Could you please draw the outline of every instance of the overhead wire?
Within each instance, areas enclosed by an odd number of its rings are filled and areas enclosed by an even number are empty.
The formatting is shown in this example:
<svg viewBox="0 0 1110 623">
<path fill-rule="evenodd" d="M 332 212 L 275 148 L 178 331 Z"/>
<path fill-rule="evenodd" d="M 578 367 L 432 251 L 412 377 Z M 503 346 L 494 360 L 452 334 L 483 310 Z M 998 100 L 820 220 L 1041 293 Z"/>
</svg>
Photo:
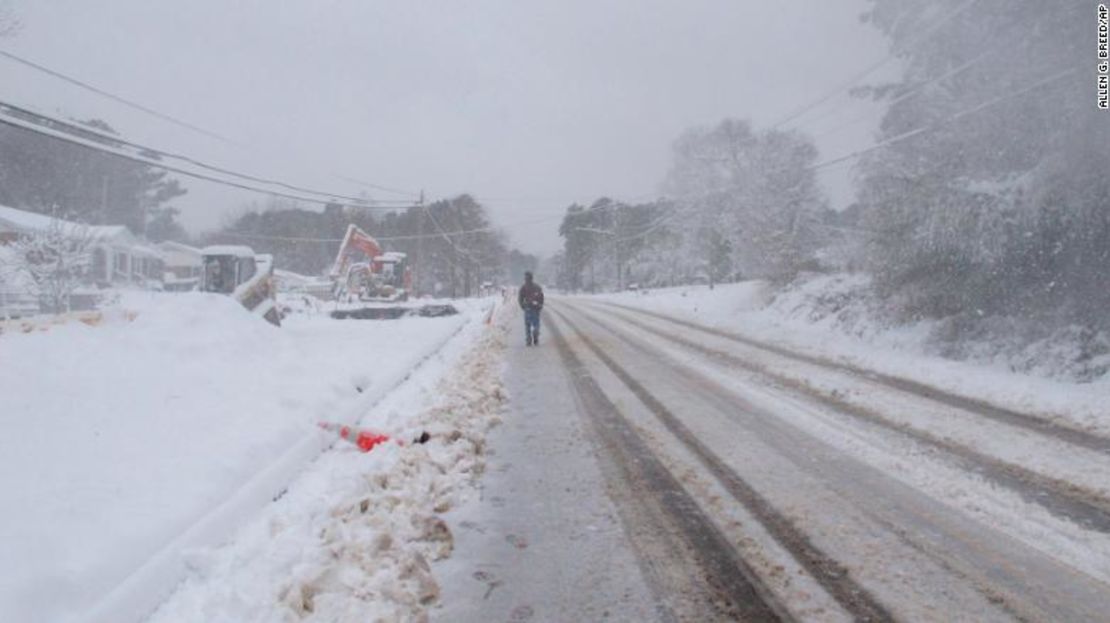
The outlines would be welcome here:
<svg viewBox="0 0 1110 623">
<path fill-rule="evenodd" d="M 1005 46 L 999 46 L 981 53 L 974 58 L 932 79 L 917 85 L 886 103 L 887 108 L 892 107 L 917 95 L 927 88 L 964 72 L 978 64 L 991 55 L 1002 50 Z M 867 119 L 870 115 L 864 114 L 855 117 L 840 125 L 813 136 L 815 140 L 840 131 L 855 124 Z M 799 129 L 811 124 L 802 124 Z"/>
<path fill-rule="evenodd" d="M 217 133 L 110 92 L 96 86 L 7 51 L 0 49 L 0 56 L 86 90 L 167 122 L 211 138 L 240 147 L 245 145 Z M 337 176 L 347 181 L 385 192 L 413 197 L 418 194 L 413 191 L 394 188 L 344 176 Z M 277 184 L 290 189 L 315 194 L 331 194 L 293 186 L 282 182 L 247 176 L 240 176 L 254 181 Z M 216 167 L 193 162 L 199 166 L 218 172 L 228 172 Z M 159 152 L 169 157 L 187 160 L 187 157 L 165 152 Z"/>
<path fill-rule="evenodd" d="M 369 205 L 366 200 L 361 198 L 352 198 L 341 195 L 322 194 L 326 199 L 296 195 L 254 185 L 242 183 L 202 173 L 178 166 L 171 165 L 159 160 L 129 153 L 105 144 L 22 119 L 0 111 L 0 123 L 33 132 L 76 145 L 115 156 L 126 160 L 162 169 L 209 182 L 277 197 L 318 205 L 326 205 L 335 203 L 363 209 L 382 210 L 396 210 L 413 204 L 382 205 L 379 201 L 376 205 Z M 127 144 L 126 140 L 92 131 L 88 133 L 121 144 Z M 66 125 L 73 126 L 64 122 L 57 122 Z M 238 177 L 248 178 L 249 176 L 242 175 Z M 84 133 L 84 128 L 78 128 Z"/>
<path fill-rule="evenodd" d="M 117 150 L 99 150 L 106 153 L 202 180 L 278 197 L 318 204 L 350 202 L 349 207 L 391 210 L 396 208 L 380 201 L 314 189 L 281 181 L 238 172 L 227 168 L 209 164 L 186 155 L 142 145 L 119 136 L 100 132 L 93 128 L 80 125 L 9 103 L 0 102 L 0 108 L 26 117 L 37 118 L 52 126 L 67 128 L 82 135 L 93 136 L 110 143 L 125 146 L 164 158 L 177 160 L 211 172 L 234 177 L 261 184 L 268 184 L 296 192 L 317 195 L 328 198 L 326 202 L 228 181 L 192 172 L 141 156 L 127 154 Z M 219 134 L 113 93 L 107 90 L 7 51 L 0 49 L 0 56 L 144 113 L 217 140 L 241 146 L 241 144 Z M 336 175 L 339 179 L 384 192 L 417 198 L 418 192 L 378 184 L 350 176 Z M 73 139 L 53 131 L 39 133 L 92 149 L 100 149 L 94 142 Z M 535 201 L 537 198 L 494 197 L 482 201 Z M 16 122 L 6 124 L 31 131 L 37 131 L 25 123 Z M 629 200 L 636 201 L 652 195 L 641 195 Z M 407 203 L 395 207 L 408 207 Z M 581 198 L 573 198 L 572 203 Z"/>
<path fill-rule="evenodd" d="M 278 186 L 289 190 L 349 201 L 356 204 L 373 203 L 372 200 L 304 187 L 287 183 L 280 180 L 264 178 L 231 170 L 223 167 L 215 166 L 185 155 L 170 152 L 131 141 L 122 137 L 31 110 L 6 102 L 0 101 L 0 115 L 37 119 L 36 124 L 45 127 L 58 127 L 67 129 L 73 134 L 93 136 L 110 143 L 126 146 L 147 154 L 153 154 L 158 157 L 181 161 L 212 172 L 260 183 Z"/>
<path fill-rule="evenodd" d="M 1006 101 L 1011 101 L 1016 97 L 1040 88 L 1077 72 L 1077 68 L 1070 68 L 1051 75 L 1035 82 L 1019 90 L 1006 93 L 944 118 L 939 121 L 907 131 L 893 137 L 884 140 L 867 148 L 821 162 L 808 168 L 816 170 L 858 157 L 890 145 L 936 129 L 945 124 L 976 113 Z"/>
<path fill-rule="evenodd" d="M 461 249 L 450 237 L 440 225 L 432 212 L 427 205 L 422 203 L 420 206 L 425 215 L 430 219 L 433 225 L 441 236 L 456 253 L 464 256 L 472 261 L 477 261 L 469 252 Z"/>
<path fill-rule="evenodd" d="M 339 175 L 338 178 L 352 183 L 382 191 L 406 196 L 417 197 L 422 193 L 417 191 L 398 189 L 373 183 L 356 178 Z"/>
<path fill-rule="evenodd" d="M 771 129 L 777 129 L 799 118 L 830 100 L 834 97 L 850 89 L 864 78 L 891 62 L 897 57 L 897 53 L 893 50 L 883 58 L 867 66 L 861 71 L 814 99 L 798 108 L 772 124 Z M 979 0 L 968 0 L 944 16 L 907 45 L 905 49 L 910 49 L 924 42 L 942 27 L 971 7 Z"/>
<path fill-rule="evenodd" d="M 493 232 L 499 231 L 507 227 L 523 226 L 560 220 L 563 216 L 558 216 L 497 225 L 461 230 L 452 230 L 438 231 L 434 233 L 387 236 L 370 235 L 380 242 L 417 240 L 422 239 L 443 239 L 445 234 L 449 236 Z M 221 231 L 218 235 L 224 235 L 252 239 L 297 242 L 307 242 L 330 243 L 342 242 L 343 238 L 285 236 L 229 231 Z M 410 206 L 414 208 L 420 206 Z"/>
<path fill-rule="evenodd" d="M 85 82 L 4 50 L 0 50 L 0 56 L 84 89 L 155 117 L 178 126 L 226 143 L 239 145 L 234 141 L 224 136 L 173 116 L 158 111 L 126 98 L 114 94 Z"/>
</svg>

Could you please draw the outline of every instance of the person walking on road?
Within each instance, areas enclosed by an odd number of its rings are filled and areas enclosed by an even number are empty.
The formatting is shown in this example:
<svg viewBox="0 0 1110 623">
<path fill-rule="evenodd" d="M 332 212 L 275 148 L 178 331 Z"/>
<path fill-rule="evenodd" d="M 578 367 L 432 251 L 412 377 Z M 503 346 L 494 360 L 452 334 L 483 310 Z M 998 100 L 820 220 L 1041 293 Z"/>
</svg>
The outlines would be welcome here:
<svg viewBox="0 0 1110 623">
<path fill-rule="evenodd" d="M 538 344 L 540 325 L 540 315 L 544 302 L 544 296 L 542 288 L 533 281 L 533 274 L 529 271 L 524 274 L 525 282 L 521 287 L 518 294 L 518 303 L 524 312 L 526 337 L 526 345 L 530 346 Z"/>
</svg>

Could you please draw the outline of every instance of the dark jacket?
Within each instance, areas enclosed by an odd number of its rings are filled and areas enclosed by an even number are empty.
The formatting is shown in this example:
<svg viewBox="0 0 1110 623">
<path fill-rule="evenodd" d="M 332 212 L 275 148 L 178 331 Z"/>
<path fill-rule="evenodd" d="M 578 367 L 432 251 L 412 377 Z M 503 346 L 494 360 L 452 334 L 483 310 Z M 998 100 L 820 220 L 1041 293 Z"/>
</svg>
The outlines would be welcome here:
<svg viewBox="0 0 1110 623">
<path fill-rule="evenodd" d="M 544 302 L 544 296 L 542 288 L 534 282 L 526 282 L 520 289 L 518 295 L 518 302 L 522 309 L 530 309 L 538 311 L 542 309 Z"/>
</svg>

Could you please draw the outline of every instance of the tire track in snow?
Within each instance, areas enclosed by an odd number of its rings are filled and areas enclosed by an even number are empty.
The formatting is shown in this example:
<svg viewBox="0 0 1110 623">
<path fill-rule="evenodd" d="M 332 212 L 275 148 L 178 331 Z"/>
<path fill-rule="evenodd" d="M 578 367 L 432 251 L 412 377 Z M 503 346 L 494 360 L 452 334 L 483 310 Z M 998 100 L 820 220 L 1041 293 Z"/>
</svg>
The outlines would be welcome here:
<svg viewBox="0 0 1110 623">
<path fill-rule="evenodd" d="M 737 434 L 759 436 L 800 469 L 826 481 L 825 485 L 879 526 L 951 574 L 956 586 L 965 585 L 985 598 L 999 614 L 1018 620 L 1096 620 L 1110 603 L 1105 584 L 1096 577 L 1083 573 L 1035 549 L 1029 549 L 1003 535 L 928 503 L 925 495 L 895 481 L 889 489 L 881 473 L 869 467 L 854 469 L 841 450 L 792 435 L 803 432 L 792 424 L 781 425 L 771 412 L 761 409 L 735 421 L 743 427 Z M 728 375 L 722 371 L 718 381 L 685 362 L 689 359 L 676 348 L 661 361 L 661 355 L 668 352 L 662 344 L 645 341 L 627 317 L 595 310 L 571 309 L 606 334 L 610 334 L 631 350 L 617 357 L 651 379 L 672 385 L 676 389 L 658 388 L 662 395 L 670 395 L 679 412 L 694 418 L 698 412 L 694 405 L 688 414 L 681 397 L 686 391 L 706 392 L 705 398 L 722 414 L 730 417 L 746 412 L 745 398 L 726 387 Z M 896 599 L 891 604 L 916 603 L 912 592 L 882 597 Z M 729 438 L 703 437 L 708 445 L 728 448 Z M 897 573 L 903 559 L 893 558 L 883 568 Z M 599 348 L 612 350 L 616 345 L 598 339 Z M 945 616 L 970 616 L 968 612 L 954 609 Z M 654 370 L 665 371 L 660 378 Z M 872 564 L 865 558 L 860 564 Z"/>
<path fill-rule="evenodd" d="M 630 496 L 633 503 L 642 508 L 632 509 L 633 514 L 651 514 L 660 510 L 666 521 L 677 529 L 689 548 L 709 591 L 726 603 L 716 607 L 720 615 L 732 620 L 765 621 L 792 620 L 784 609 L 778 604 L 758 576 L 742 558 L 704 512 L 628 423 L 590 375 L 582 361 L 575 355 L 558 326 L 552 322 L 551 328 L 557 348 L 570 374 L 572 383 L 586 413 L 611 459 L 615 461 L 625 481 L 638 484 L 654 495 Z M 553 312 L 564 322 L 571 326 L 558 312 Z"/>
<path fill-rule="evenodd" d="M 751 362 L 726 352 L 708 347 L 666 332 L 626 316 L 621 316 L 622 321 L 688 349 L 766 377 L 794 391 L 798 391 L 828 407 L 871 424 L 911 438 L 945 453 L 956 465 L 989 481 L 1013 491 L 1027 501 L 1041 506 L 1057 516 L 1094 531 L 1110 533 L 1110 500 L 1067 481 L 1047 476 L 1017 464 L 991 457 L 968 446 L 933 434 L 916 427 L 893 421 L 878 412 L 816 389 L 793 377 L 775 372 L 767 366 Z M 804 359 L 808 363 L 829 367 L 838 367 Z M 684 327 L 693 323 L 674 321 Z M 716 331 L 706 331 L 717 336 Z"/>
<path fill-rule="evenodd" d="M 932 386 L 898 376 L 886 374 L 854 365 L 798 352 L 733 332 L 700 324 L 661 313 L 602 300 L 599 304 L 643 315 L 736 342 L 790 359 L 846 373 L 894 390 L 907 393 L 989 419 L 1051 437 L 1072 444 L 1110 455 L 1110 438 L 1035 416 L 1008 409 L 980 400 L 947 392 Z"/>
<path fill-rule="evenodd" d="M 557 310 L 555 314 L 577 334 L 577 338 L 588 348 L 661 420 L 668 430 L 696 455 L 732 496 L 754 515 L 768 531 L 844 609 L 860 621 L 890 621 L 894 618 L 873 595 L 853 579 L 841 564 L 817 548 L 793 522 L 775 508 L 698 439 L 681 421 L 599 347 L 585 335 L 583 331 Z M 564 340 L 559 336 L 560 348 L 564 348 Z M 586 374 L 580 362 L 575 364 Z M 645 445 L 644 452 L 651 452 Z"/>
</svg>

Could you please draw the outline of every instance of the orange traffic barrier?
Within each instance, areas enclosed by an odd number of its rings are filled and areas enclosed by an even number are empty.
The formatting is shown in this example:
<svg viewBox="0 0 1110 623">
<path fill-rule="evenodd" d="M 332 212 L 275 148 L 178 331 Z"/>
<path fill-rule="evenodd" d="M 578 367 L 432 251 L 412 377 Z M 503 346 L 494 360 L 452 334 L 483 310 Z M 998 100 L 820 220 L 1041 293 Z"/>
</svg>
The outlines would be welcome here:
<svg viewBox="0 0 1110 623">
<path fill-rule="evenodd" d="M 335 433 L 341 438 L 356 445 L 363 452 L 368 452 L 378 445 L 391 439 L 389 435 L 368 429 L 327 422 L 319 422 L 318 425 L 323 429 Z M 399 440 L 397 444 L 402 444 Z"/>
</svg>

